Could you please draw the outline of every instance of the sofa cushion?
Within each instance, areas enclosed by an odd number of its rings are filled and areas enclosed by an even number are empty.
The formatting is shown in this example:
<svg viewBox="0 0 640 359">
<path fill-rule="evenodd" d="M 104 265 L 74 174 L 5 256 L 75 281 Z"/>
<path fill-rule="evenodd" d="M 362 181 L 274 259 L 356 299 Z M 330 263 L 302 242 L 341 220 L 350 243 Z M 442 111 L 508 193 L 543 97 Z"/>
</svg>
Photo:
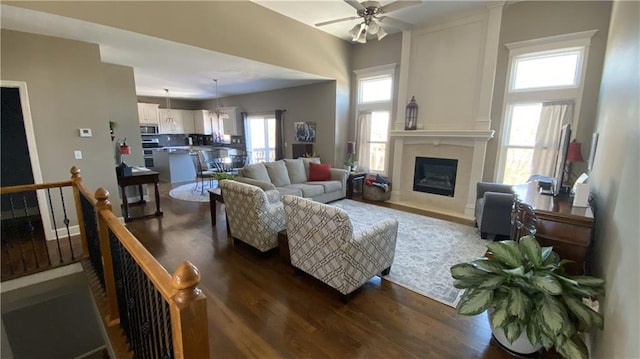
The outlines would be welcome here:
<svg viewBox="0 0 640 359">
<path fill-rule="evenodd" d="M 320 160 L 320 158 L 301 158 L 304 166 L 307 179 L 309 178 L 309 163 L 321 163 Z"/>
<path fill-rule="evenodd" d="M 308 177 L 309 181 L 325 181 L 330 180 L 331 175 L 330 174 L 331 164 L 323 164 L 309 163 L 309 175 Z"/>
<path fill-rule="evenodd" d="M 307 182 L 307 174 L 305 170 L 304 164 L 302 159 L 284 159 L 287 169 L 290 181 L 290 183 L 302 183 Z"/>
<path fill-rule="evenodd" d="M 282 195 L 291 195 L 301 197 L 303 196 L 302 190 L 303 189 L 294 187 L 297 185 L 289 185 L 291 186 L 284 187 L 280 187 L 276 188 L 278 192 Z"/>
<path fill-rule="evenodd" d="M 342 188 L 342 183 L 339 181 L 314 181 L 312 182 L 307 182 L 308 184 L 319 185 L 323 186 L 325 194 L 326 193 L 337 191 L 340 191 Z"/>
<path fill-rule="evenodd" d="M 317 196 L 321 195 L 325 193 L 324 187 L 319 184 L 312 184 L 306 183 L 308 184 L 293 184 L 287 187 L 287 189 L 296 189 L 302 192 L 302 197 L 308 198 Z"/>
<path fill-rule="evenodd" d="M 246 177 L 265 182 L 271 182 L 270 178 L 264 163 L 258 163 L 254 164 L 248 165 L 243 168 L 243 176 Z"/>
<path fill-rule="evenodd" d="M 273 162 L 265 162 L 264 164 L 272 183 L 277 187 L 282 187 L 287 186 L 291 184 L 287 170 L 284 161 L 281 160 Z"/>
</svg>

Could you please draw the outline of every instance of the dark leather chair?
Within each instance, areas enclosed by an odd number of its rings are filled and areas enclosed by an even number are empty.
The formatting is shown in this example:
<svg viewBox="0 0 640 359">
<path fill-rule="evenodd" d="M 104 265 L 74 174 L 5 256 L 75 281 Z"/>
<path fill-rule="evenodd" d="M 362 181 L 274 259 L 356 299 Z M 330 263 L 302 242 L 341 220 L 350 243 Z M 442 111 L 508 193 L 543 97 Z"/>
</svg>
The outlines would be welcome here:
<svg viewBox="0 0 640 359">
<path fill-rule="evenodd" d="M 480 231 L 482 239 L 487 239 L 489 234 L 510 237 L 511 231 L 512 210 L 514 201 L 514 196 L 511 185 L 488 182 L 477 182 L 477 195 L 475 211 L 476 223 Z"/>
</svg>

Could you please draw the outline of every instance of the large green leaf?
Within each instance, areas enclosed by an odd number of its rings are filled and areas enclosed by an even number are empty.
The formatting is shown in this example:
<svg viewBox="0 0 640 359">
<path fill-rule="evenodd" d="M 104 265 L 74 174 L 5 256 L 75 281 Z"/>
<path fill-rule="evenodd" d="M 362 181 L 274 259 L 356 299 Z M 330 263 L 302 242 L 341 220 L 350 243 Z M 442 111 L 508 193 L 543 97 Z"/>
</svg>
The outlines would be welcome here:
<svg viewBox="0 0 640 359">
<path fill-rule="evenodd" d="M 541 252 L 541 258 L 544 264 L 546 262 L 548 257 L 549 257 L 553 250 L 553 247 L 542 247 Z"/>
<path fill-rule="evenodd" d="M 579 324 L 578 329 L 581 331 L 587 331 L 593 326 L 593 322 L 592 317 L 589 312 L 594 312 L 582 303 L 582 301 L 575 298 L 571 296 L 563 295 L 562 297 L 566 305 L 570 312 L 574 314 L 577 319 Z"/>
<path fill-rule="evenodd" d="M 450 269 L 451 274 L 454 279 L 476 279 L 477 277 L 486 275 L 487 273 L 477 268 L 473 265 L 469 263 L 458 263 L 460 264 L 453 265 Z"/>
<path fill-rule="evenodd" d="M 528 324 L 526 330 L 529 341 L 534 345 L 538 345 L 541 341 L 537 323 L 534 323 L 535 319 L 532 319 L 536 316 L 532 316 L 532 318 Z"/>
<path fill-rule="evenodd" d="M 590 276 L 572 276 L 571 279 L 572 279 L 582 286 L 596 287 L 600 287 L 604 286 L 605 281 L 603 279 Z"/>
<path fill-rule="evenodd" d="M 547 350 L 554 346 L 554 341 L 550 339 L 547 335 L 541 333 L 540 336 L 540 341 L 545 349 L 547 349 Z"/>
<path fill-rule="evenodd" d="M 512 343 L 521 335 L 522 331 L 522 327 L 519 321 L 513 321 L 509 323 L 504 327 L 505 336 L 510 343 Z"/>
<path fill-rule="evenodd" d="M 481 313 L 487 309 L 491 304 L 493 296 L 493 290 L 481 289 L 467 289 L 464 294 L 459 303 L 457 309 L 458 313 L 464 315 L 476 315 Z"/>
<path fill-rule="evenodd" d="M 530 293 L 533 292 L 538 292 L 538 290 L 528 281 L 524 278 L 520 277 L 514 279 L 513 283 L 519 287 L 526 292 Z"/>
<path fill-rule="evenodd" d="M 485 279 L 478 285 L 478 288 L 485 289 L 493 289 L 498 287 L 507 279 L 503 276 L 499 275 L 487 275 Z"/>
<path fill-rule="evenodd" d="M 507 323 L 508 315 L 506 308 L 507 307 L 497 307 L 490 313 L 489 317 L 492 327 L 497 328 L 501 328 Z"/>
<path fill-rule="evenodd" d="M 523 266 L 518 266 L 520 267 L 509 269 L 504 269 L 503 272 L 509 275 L 521 277 L 525 275 L 525 270 Z"/>
<path fill-rule="evenodd" d="M 601 314 L 589 309 L 590 311 L 589 313 L 591 317 L 593 325 L 594 326 L 600 329 L 602 329 L 604 328 L 603 323 L 603 318 Z"/>
<path fill-rule="evenodd" d="M 564 320 L 567 316 L 561 303 L 553 297 L 549 295 L 545 295 L 538 308 L 540 317 L 539 318 L 545 333 L 551 338 L 555 338 L 563 328 L 563 324 Z"/>
<path fill-rule="evenodd" d="M 496 262 L 492 261 L 487 258 L 480 258 L 470 262 L 474 265 L 479 269 L 492 273 L 500 274 L 505 267 L 505 266 L 498 262 Z"/>
<path fill-rule="evenodd" d="M 536 269 L 542 265 L 542 261 L 541 248 L 537 241 L 536 241 L 534 237 L 529 235 L 521 238 L 519 242 L 519 246 L 520 250 L 524 255 L 533 265 Z"/>
<path fill-rule="evenodd" d="M 586 346 L 582 340 L 574 336 L 566 340 L 560 345 L 556 346 L 557 351 L 566 358 L 577 359 L 588 359 L 588 350 Z"/>
<path fill-rule="evenodd" d="M 517 288 L 512 288 L 509 294 L 508 303 L 507 309 L 509 314 L 516 317 L 522 321 L 526 320 L 529 304 L 529 299 Z"/>
<path fill-rule="evenodd" d="M 560 258 L 556 252 L 551 251 L 543 261 L 543 266 L 554 265 L 558 265 L 560 261 Z M 551 247 L 545 247 L 548 248 L 553 248 Z M 544 250 L 543 253 L 544 254 Z M 544 259 L 544 255 L 543 256 Z"/>
<path fill-rule="evenodd" d="M 554 295 L 558 295 L 562 293 L 562 287 L 560 283 L 555 278 L 550 275 L 534 275 L 531 280 L 531 284 L 543 292 L 549 294 Z"/>
<path fill-rule="evenodd" d="M 521 254 L 517 246 L 516 242 L 512 241 L 501 241 L 499 242 L 492 242 L 487 244 L 488 249 L 490 250 L 496 260 L 503 263 L 512 268 L 519 267 L 522 263 L 522 259 Z"/>
</svg>

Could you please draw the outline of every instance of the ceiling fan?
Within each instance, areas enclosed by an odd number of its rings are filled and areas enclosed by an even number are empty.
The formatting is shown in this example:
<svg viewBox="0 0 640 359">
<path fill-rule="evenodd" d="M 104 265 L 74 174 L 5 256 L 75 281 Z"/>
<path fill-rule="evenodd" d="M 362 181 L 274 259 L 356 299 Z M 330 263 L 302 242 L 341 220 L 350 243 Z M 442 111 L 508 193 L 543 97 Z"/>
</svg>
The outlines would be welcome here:
<svg viewBox="0 0 640 359">
<path fill-rule="evenodd" d="M 342 18 L 318 23 L 314 26 L 322 26 L 340 22 L 354 20 L 362 18 L 362 22 L 354 26 L 349 32 L 352 37 L 352 41 L 356 41 L 362 43 L 366 43 L 367 39 L 367 34 L 376 34 L 379 41 L 387 35 L 382 25 L 397 28 L 403 30 L 408 30 L 412 28 L 413 24 L 383 15 L 408 7 L 417 5 L 422 3 L 422 0 L 404 1 L 396 1 L 383 6 L 377 1 L 365 1 L 361 3 L 354 0 L 343 0 L 348 4 L 357 10 L 357 16 Z"/>
</svg>

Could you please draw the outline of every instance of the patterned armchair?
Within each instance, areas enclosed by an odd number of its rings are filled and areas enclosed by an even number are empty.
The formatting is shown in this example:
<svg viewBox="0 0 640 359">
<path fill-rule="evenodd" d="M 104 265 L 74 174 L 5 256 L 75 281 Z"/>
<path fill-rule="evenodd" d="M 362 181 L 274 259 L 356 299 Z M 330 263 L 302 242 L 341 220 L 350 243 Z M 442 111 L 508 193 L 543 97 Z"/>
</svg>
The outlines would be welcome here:
<svg viewBox="0 0 640 359">
<path fill-rule="evenodd" d="M 343 209 L 320 203 L 296 196 L 284 195 L 282 199 L 285 210 L 288 242 L 292 265 L 336 289 L 347 299 L 349 294 L 364 284 L 372 277 L 380 274 L 384 275 L 388 274 L 394 258 L 398 223 L 395 219 L 388 219 L 355 233 L 351 222 L 347 214 Z"/>
<path fill-rule="evenodd" d="M 227 219 L 232 237 L 248 244 L 263 252 L 277 247 L 278 243 L 277 237 L 279 232 L 285 229 L 285 218 L 283 205 L 279 200 L 279 193 L 275 191 L 267 191 L 273 193 L 267 193 L 258 187 L 230 180 L 221 180 L 220 185 L 227 214 Z"/>
</svg>

